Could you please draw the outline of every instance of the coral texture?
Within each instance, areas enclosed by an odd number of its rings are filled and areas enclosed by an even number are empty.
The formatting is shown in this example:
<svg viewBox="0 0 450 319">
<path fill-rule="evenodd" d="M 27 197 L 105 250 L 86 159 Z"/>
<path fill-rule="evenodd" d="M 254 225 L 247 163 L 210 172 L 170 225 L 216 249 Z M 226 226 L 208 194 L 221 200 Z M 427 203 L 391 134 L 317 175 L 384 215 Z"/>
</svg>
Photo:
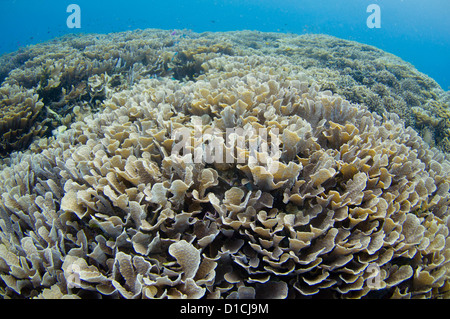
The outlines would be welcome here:
<svg viewBox="0 0 450 319">
<path fill-rule="evenodd" d="M 16 149 L 26 148 L 29 144 L 34 136 L 40 136 L 46 131 L 40 123 L 35 123 L 36 118 L 44 105 L 41 101 L 38 101 L 38 95 L 31 90 L 25 89 L 16 85 L 5 85 L 0 88 L 0 154 L 6 154 Z"/>
<path fill-rule="evenodd" d="M 423 136 L 431 131 L 432 137 L 426 140 L 433 146 L 437 146 L 445 151 L 449 152 L 450 123 L 446 122 L 447 116 L 438 111 L 442 108 L 448 110 L 449 106 L 448 99 L 449 93 L 442 90 L 435 81 L 417 70 L 410 64 L 391 54 L 385 52 L 375 47 L 355 42 L 342 40 L 331 36 L 323 35 L 306 35 L 297 37 L 284 37 L 278 39 L 278 47 L 267 50 L 267 54 L 275 54 L 287 56 L 293 64 L 299 65 L 305 68 L 305 72 L 314 76 L 323 90 L 330 90 L 343 96 L 351 102 L 368 105 L 369 110 L 374 111 L 381 115 L 386 111 L 398 114 L 405 121 L 405 125 L 410 125 Z M 423 121 L 422 117 L 427 113 L 437 114 L 434 121 Z"/>
<path fill-rule="evenodd" d="M 351 102 L 365 105 L 380 115 L 387 111 L 398 114 L 406 126 L 411 125 L 431 145 L 448 152 L 450 148 L 449 93 L 442 90 L 436 82 L 399 58 L 374 47 L 325 35 L 300 35 L 243 31 L 235 32 L 198 34 L 185 30 L 174 32 L 159 30 L 139 30 L 105 35 L 94 34 L 79 36 L 68 35 L 58 39 L 21 49 L 17 52 L 0 57 L 0 86 L 16 85 L 33 90 L 44 104 L 39 116 L 33 119 L 33 124 L 47 127 L 47 136 L 61 125 L 68 126 L 79 118 L 97 111 L 102 102 L 113 93 L 130 87 L 141 79 L 151 77 L 168 77 L 183 81 L 193 80 L 204 72 L 200 65 L 218 56 L 270 56 L 287 59 L 290 66 L 310 76 L 308 83 L 316 82 L 321 88 L 341 95 Z M 25 150 L 30 143 L 19 142 L 12 136 L 10 150 Z M 77 116 L 72 110 L 78 106 Z"/>
<path fill-rule="evenodd" d="M 0 295 L 6 298 L 86 298 L 106 296 L 118 298 L 450 298 L 450 162 L 446 153 L 430 146 L 396 114 L 386 113 L 382 117 L 364 105 L 350 102 L 339 94 L 323 89 L 307 70 L 289 62 L 289 58 L 254 55 L 248 56 L 230 56 L 226 44 L 207 49 L 200 46 L 170 58 L 168 62 L 178 64 L 179 79 L 174 74 L 134 78 L 128 89 L 109 91 L 107 83 L 115 82 L 114 75 L 90 74 L 86 87 L 93 96 L 102 96 L 98 111 L 82 117 L 80 105 L 70 127 L 54 130 L 53 136 L 36 139 L 27 151 L 12 153 L 0 163 Z M 215 144 L 213 160 L 204 152 Z M 181 150 L 179 131 L 187 137 Z"/>
</svg>

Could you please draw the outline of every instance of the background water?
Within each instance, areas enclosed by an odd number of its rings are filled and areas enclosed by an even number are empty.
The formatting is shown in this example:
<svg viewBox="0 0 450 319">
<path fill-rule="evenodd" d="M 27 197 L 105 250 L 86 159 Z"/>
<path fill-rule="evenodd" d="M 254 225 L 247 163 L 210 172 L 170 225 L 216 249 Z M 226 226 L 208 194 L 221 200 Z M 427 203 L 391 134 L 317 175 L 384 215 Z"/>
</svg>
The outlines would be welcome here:
<svg viewBox="0 0 450 319">
<path fill-rule="evenodd" d="M 0 0 L 0 28 L 1 32 L 0 53 L 13 51 L 23 46 L 36 43 L 69 33 L 105 33 L 128 30 L 150 28 L 173 29 L 189 29 L 196 32 L 213 31 L 252 30 L 297 33 L 323 33 L 372 45 L 394 54 L 415 65 L 417 69 L 433 78 L 446 90 L 450 90 L 450 0 L 273 0 L 144 0 L 128 1 L 116 0 L 104 1 L 70 0 Z M 69 29 L 65 23 L 69 15 L 66 11 L 68 4 L 78 4 L 81 8 L 81 29 Z M 370 14 L 366 12 L 367 6 L 373 3 L 381 7 L 381 29 L 369 29 L 365 22 Z"/>
</svg>

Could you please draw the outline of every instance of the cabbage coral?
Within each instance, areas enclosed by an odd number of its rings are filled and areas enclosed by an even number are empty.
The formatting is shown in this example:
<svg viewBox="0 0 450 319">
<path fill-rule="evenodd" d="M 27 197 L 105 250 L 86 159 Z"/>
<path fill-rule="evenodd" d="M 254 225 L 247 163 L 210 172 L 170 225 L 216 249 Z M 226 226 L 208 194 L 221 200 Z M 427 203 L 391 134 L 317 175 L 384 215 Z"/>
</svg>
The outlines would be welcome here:
<svg viewBox="0 0 450 319">
<path fill-rule="evenodd" d="M 3 297 L 47 298 L 85 298 L 103 296 L 122 298 L 344 298 L 380 297 L 387 298 L 448 297 L 450 273 L 449 205 L 450 201 L 450 163 L 446 154 L 427 145 L 415 131 L 394 114 L 379 115 L 328 90 L 323 90 L 306 74 L 286 60 L 268 57 L 234 57 L 217 55 L 201 63 L 203 73 L 190 82 L 165 77 L 139 80 L 128 89 L 114 92 L 103 102 L 103 110 L 75 121 L 67 130 L 55 132 L 54 136 L 36 140 L 26 152 L 14 153 L 2 163 L 0 174 L 0 292 Z M 192 161 L 189 155 L 206 150 L 207 132 L 214 132 L 208 141 L 214 141 L 232 161 Z M 278 132 L 277 136 L 233 135 L 237 143 L 232 149 L 225 143 L 227 128 L 262 129 Z M 174 150 L 179 141 L 175 133 L 181 129 L 188 133 L 188 155 Z M 268 159 L 271 139 L 279 139 L 277 156 Z M 254 155 L 243 146 L 257 145 Z"/>
</svg>

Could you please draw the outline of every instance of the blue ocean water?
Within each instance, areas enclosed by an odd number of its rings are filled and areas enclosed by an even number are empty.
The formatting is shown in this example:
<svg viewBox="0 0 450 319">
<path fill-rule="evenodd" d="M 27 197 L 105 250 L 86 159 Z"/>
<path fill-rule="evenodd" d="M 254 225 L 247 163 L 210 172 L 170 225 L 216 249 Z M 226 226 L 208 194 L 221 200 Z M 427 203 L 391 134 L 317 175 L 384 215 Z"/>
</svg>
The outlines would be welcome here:
<svg viewBox="0 0 450 319">
<path fill-rule="evenodd" d="M 196 32 L 213 31 L 253 30 L 302 34 L 307 33 L 318 33 L 327 34 L 372 45 L 396 55 L 413 64 L 417 69 L 433 78 L 446 90 L 450 90 L 450 0 L 444 0 L 300 0 L 175 0 L 165 1 L 145 0 L 125 1 L 121 0 L 99 1 L 75 0 L 0 0 L 0 29 L 2 33 L 0 44 L 0 54 L 69 33 L 102 33 L 149 28 L 172 29 L 189 29 Z M 71 4 L 77 4 L 81 9 L 81 29 L 68 29 L 66 22 L 69 14 L 66 9 Z M 377 4 L 380 8 L 381 28 L 368 28 L 366 21 L 370 14 L 366 8 L 371 4 Z"/>
</svg>

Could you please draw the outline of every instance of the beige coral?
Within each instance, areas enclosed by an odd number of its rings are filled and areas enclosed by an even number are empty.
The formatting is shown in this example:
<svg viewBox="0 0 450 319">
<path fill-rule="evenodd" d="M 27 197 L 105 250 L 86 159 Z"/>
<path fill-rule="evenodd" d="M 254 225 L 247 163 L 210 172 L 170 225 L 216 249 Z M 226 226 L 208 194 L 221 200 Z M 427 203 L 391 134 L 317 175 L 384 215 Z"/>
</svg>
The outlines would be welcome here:
<svg viewBox="0 0 450 319">
<path fill-rule="evenodd" d="M 375 297 L 410 298 L 449 297 L 449 265 L 450 163 L 446 154 L 429 146 L 394 113 L 382 117 L 329 91 L 325 91 L 285 60 L 253 56 L 223 57 L 210 58 L 201 65 L 205 73 L 193 81 L 183 82 L 167 78 L 141 80 L 128 89 L 113 93 L 105 103 L 102 111 L 83 118 L 55 136 L 36 141 L 32 146 L 37 152 L 16 153 L 0 165 L 0 272 L 2 296 L 9 297 L 45 298 L 107 296 L 114 298 L 286 298 L 321 297 L 352 298 Z M 248 134 L 232 134 L 238 146 L 225 145 L 226 129 L 277 129 L 280 143 L 271 163 L 277 163 L 275 171 L 268 164 L 270 139 Z M 208 148 L 201 132 L 221 142 L 225 153 L 234 150 L 229 162 L 195 161 L 193 156 Z M 173 152 L 178 141 L 174 136 L 177 129 L 185 129 L 188 154 Z M 259 148 L 252 154 L 245 146 L 251 143 Z M 238 162 L 241 153 L 245 163 Z"/>
</svg>

